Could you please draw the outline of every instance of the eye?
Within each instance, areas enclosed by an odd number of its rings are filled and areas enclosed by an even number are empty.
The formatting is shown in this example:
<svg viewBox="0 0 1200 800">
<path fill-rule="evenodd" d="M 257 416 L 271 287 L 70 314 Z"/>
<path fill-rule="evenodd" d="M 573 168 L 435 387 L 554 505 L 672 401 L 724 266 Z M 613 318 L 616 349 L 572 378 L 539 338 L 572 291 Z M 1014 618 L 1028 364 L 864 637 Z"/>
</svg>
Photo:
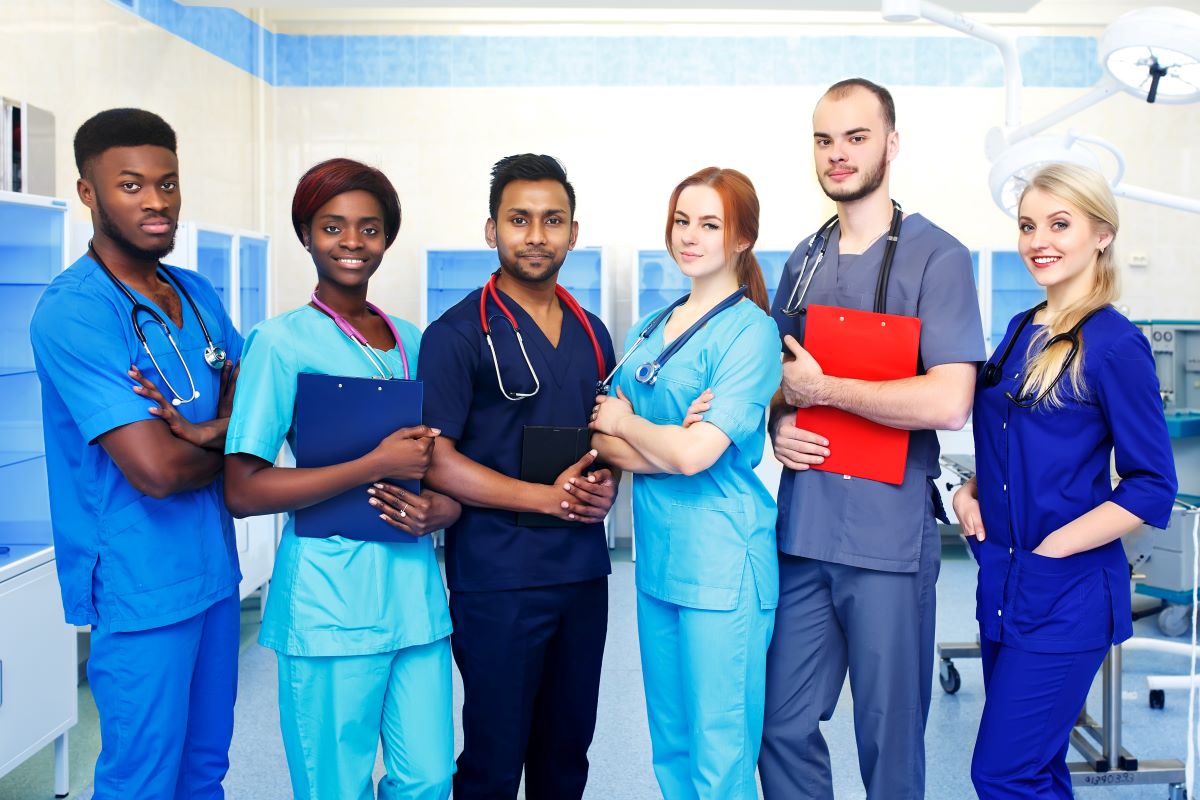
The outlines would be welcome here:
<svg viewBox="0 0 1200 800">
<path fill-rule="evenodd" d="M 176 190 L 178 185 L 177 182 L 171 181 L 166 181 L 162 183 L 161 182 L 160 187 L 163 191 L 172 192 Z"/>
<path fill-rule="evenodd" d="M 816 141 L 817 145 L 823 147 L 830 146 L 831 140 L 827 138 L 818 138 Z"/>
<path fill-rule="evenodd" d="M 527 221 L 525 217 L 521 216 L 515 216 L 510 219 L 511 224 L 518 225 L 524 225 Z"/>
<path fill-rule="evenodd" d="M 707 222 L 702 226 L 708 230 L 718 230 L 720 229 L 718 224 L 711 222 Z"/>
<path fill-rule="evenodd" d="M 1056 220 L 1051 227 L 1056 230 L 1064 230 L 1068 228 L 1069 224 L 1064 220 Z"/>
<path fill-rule="evenodd" d="M 546 224 L 554 226 L 562 225 L 562 219 L 559 217 L 551 217 L 546 220 Z"/>
<path fill-rule="evenodd" d="M 370 226 L 363 228 L 362 233 L 367 236 L 374 236 L 379 233 L 379 229 L 373 226 Z"/>
<path fill-rule="evenodd" d="M 323 226 L 321 230 L 325 233 L 331 235 L 335 235 L 341 232 L 340 228 L 336 226 L 332 225 Z"/>
<path fill-rule="evenodd" d="M 681 218 L 677 218 L 673 221 L 676 226 L 685 227 L 688 225 L 688 220 Z"/>
<path fill-rule="evenodd" d="M 866 137 L 863 135 L 856 135 L 851 137 L 850 142 L 857 144 L 862 143 L 866 141 Z"/>
<path fill-rule="evenodd" d="M 120 186 L 124 191 L 130 192 L 134 192 L 140 190 L 141 185 L 135 182 L 129 181 L 121 183 Z"/>
</svg>

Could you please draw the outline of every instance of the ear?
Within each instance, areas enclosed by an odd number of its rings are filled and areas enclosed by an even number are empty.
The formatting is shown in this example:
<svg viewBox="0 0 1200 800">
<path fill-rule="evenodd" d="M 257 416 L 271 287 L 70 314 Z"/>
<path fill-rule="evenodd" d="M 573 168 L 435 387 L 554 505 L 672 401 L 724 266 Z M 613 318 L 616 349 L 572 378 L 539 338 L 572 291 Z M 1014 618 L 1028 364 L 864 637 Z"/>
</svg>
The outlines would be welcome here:
<svg viewBox="0 0 1200 800">
<path fill-rule="evenodd" d="M 1110 230 L 1104 230 L 1097 236 L 1097 247 L 1100 252 L 1105 251 L 1111 244 L 1114 239 L 1114 233 Z"/>
<path fill-rule="evenodd" d="M 301 237 L 303 246 L 307 250 L 311 250 L 311 229 L 309 225 L 303 224 L 301 226 Z"/>
<path fill-rule="evenodd" d="M 81 177 L 77 181 L 76 187 L 78 196 L 83 205 L 93 211 L 95 211 L 97 207 L 95 198 L 96 194 L 94 187 L 89 180 Z"/>
<path fill-rule="evenodd" d="M 577 240 L 579 228 L 577 222 L 573 220 L 571 223 L 571 231 L 570 238 L 567 250 L 573 250 Z"/>
<path fill-rule="evenodd" d="M 735 252 L 740 254 L 746 250 L 750 247 L 750 243 L 744 240 L 740 240 L 735 248 Z"/>
<path fill-rule="evenodd" d="M 887 158 L 888 162 L 892 161 L 899 153 L 900 144 L 898 131 L 894 130 L 887 135 Z"/>
<path fill-rule="evenodd" d="M 496 223 L 495 220 L 489 217 L 485 224 L 484 236 L 486 242 L 491 249 L 497 249 Z"/>
</svg>

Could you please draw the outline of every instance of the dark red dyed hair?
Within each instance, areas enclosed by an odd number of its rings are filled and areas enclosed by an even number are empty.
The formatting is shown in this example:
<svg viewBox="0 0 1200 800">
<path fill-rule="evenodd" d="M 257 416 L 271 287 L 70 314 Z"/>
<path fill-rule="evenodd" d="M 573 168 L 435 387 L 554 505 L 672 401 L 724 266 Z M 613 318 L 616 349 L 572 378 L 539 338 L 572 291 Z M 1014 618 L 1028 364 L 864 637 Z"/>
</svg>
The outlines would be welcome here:
<svg viewBox="0 0 1200 800">
<path fill-rule="evenodd" d="M 294 230 L 303 245 L 304 241 L 303 227 L 309 226 L 317 211 L 337 195 L 356 190 L 366 191 L 378 200 L 383 210 L 384 220 L 385 247 L 390 247 L 397 235 L 401 224 L 401 208 L 397 193 L 391 182 L 380 170 L 350 159 L 335 158 L 317 164 L 310 168 L 299 181 L 294 196 L 292 206 L 292 219 Z"/>
<path fill-rule="evenodd" d="M 665 237 L 668 251 L 674 256 L 672 244 L 672 232 L 676 207 L 680 193 L 689 186 L 704 185 L 713 188 L 721 198 L 725 217 L 724 242 L 727 260 L 734 260 L 737 283 L 747 285 L 746 296 L 769 314 L 768 295 L 762 270 L 753 252 L 759 231 L 759 203 L 755 189 L 747 176 L 737 170 L 709 167 L 694 173 L 676 186 L 670 197 Z M 736 248 L 743 241 L 749 245 L 739 253 Z"/>
</svg>

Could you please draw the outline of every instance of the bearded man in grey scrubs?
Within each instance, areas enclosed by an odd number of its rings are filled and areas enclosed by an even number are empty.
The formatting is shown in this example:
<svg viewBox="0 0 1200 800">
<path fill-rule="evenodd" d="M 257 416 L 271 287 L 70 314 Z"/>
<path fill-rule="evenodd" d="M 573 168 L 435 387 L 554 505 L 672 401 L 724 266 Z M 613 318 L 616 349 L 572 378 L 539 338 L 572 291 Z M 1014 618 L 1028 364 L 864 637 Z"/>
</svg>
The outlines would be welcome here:
<svg viewBox="0 0 1200 800">
<path fill-rule="evenodd" d="M 941 560 L 935 514 L 942 515 L 933 479 L 939 474 L 937 429 L 961 429 L 970 412 L 978 363 L 986 356 L 970 256 L 964 245 L 917 213 L 902 218 L 887 290 L 887 312 L 920 318 L 919 362 L 915 378 L 874 382 L 828 377 L 802 345 L 806 314 L 786 314 L 810 241 L 807 237 L 788 260 L 772 311 L 784 339 L 784 377 L 771 409 L 770 432 L 775 454 L 785 467 L 779 492 L 780 601 L 768 659 L 764 740 L 758 766 L 767 800 L 833 797 L 829 752 L 818 723 L 830 719 L 849 671 L 860 772 L 869 798 L 919 798 L 924 796 L 924 731 L 932 690 L 936 582 Z M 818 304 L 871 311 L 893 214 L 889 190 L 890 164 L 900 150 L 893 99 L 886 89 L 860 78 L 834 84 L 819 101 L 813 115 L 816 173 L 823 191 L 836 202 L 838 221 L 826 237 L 826 252 L 799 305 Z M 911 431 L 903 482 L 898 485 L 811 469 L 843 443 L 793 425 L 796 408 L 832 406 L 882 424 Z"/>
</svg>

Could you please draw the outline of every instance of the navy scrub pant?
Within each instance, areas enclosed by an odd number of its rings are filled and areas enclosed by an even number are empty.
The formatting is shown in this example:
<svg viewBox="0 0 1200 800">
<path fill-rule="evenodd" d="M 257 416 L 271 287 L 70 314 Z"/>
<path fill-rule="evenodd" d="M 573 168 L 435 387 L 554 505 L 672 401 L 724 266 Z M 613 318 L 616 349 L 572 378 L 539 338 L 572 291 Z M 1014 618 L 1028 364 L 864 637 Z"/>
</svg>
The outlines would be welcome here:
<svg viewBox="0 0 1200 800">
<path fill-rule="evenodd" d="M 102 620 L 92 631 L 87 677 L 99 712 L 102 748 L 95 769 L 94 800 L 221 800 L 224 796 L 221 784 L 227 770 L 237 683 L 237 666 L 241 607 L 236 589 L 233 594 L 191 618 L 158 628 L 133 632 L 111 632 Z"/>
<path fill-rule="evenodd" d="M 766 800 L 833 799 L 830 754 L 819 723 L 831 719 L 848 671 L 850 679 L 860 774 L 869 799 L 906 800 L 924 797 L 924 731 L 931 699 L 934 646 L 935 586 L 940 566 L 940 545 L 936 523 L 931 516 L 924 525 L 919 569 L 913 573 L 883 572 L 779 553 L 780 599 L 767 664 L 765 723 L 758 768 Z"/>
<path fill-rule="evenodd" d="M 583 794 L 588 772 L 587 752 L 595 728 L 600 672 L 607 627 L 608 588 L 607 577 L 572 584 L 502 591 L 451 592 L 450 609 L 454 627 L 450 644 L 464 684 L 463 728 L 464 744 L 452 785 L 454 800 L 512 800 L 517 797 L 524 766 L 526 800 L 578 800 Z"/>
<path fill-rule="evenodd" d="M 1086 700 L 1087 694 L 1109 648 L 1067 653 L 1035 653 L 1008 647 L 981 636 L 981 651 L 986 698 L 970 772 L 978 796 L 984 800 L 1070 800 L 1073 796 L 1066 758 L 1071 731 Z"/>
</svg>

